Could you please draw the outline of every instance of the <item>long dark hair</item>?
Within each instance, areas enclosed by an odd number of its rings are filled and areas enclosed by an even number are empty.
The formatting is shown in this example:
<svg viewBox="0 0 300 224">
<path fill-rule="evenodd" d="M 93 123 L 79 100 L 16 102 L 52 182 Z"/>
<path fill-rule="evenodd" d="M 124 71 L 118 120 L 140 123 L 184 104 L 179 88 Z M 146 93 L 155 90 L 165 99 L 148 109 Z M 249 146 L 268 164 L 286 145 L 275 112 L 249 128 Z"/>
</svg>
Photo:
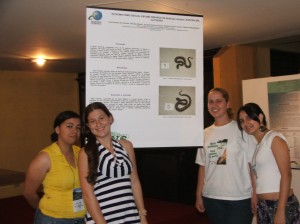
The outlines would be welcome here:
<svg viewBox="0 0 300 224">
<path fill-rule="evenodd" d="M 208 93 L 208 95 L 212 92 L 216 91 L 221 93 L 222 96 L 225 100 L 227 104 L 229 101 L 229 94 L 225 89 L 218 87 L 211 89 Z M 228 117 L 232 119 L 234 115 L 232 108 L 228 107 L 230 108 L 227 108 L 227 113 Z"/>
<path fill-rule="evenodd" d="M 87 181 L 91 184 L 95 184 L 96 179 L 97 175 L 97 169 L 99 158 L 97 145 L 96 138 L 92 132 L 91 131 L 88 125 L 88 117 L 91 112 L 98 109 L 102 110 L 106 115 L 113 118 L 112 114 L 104 104 L 100 102 L 96 102 L 89 104 L 85 109 L 83 119 L 84 126 L 83 128 L 83 132 L 85 139 L 86 143 L 85 141 L 84 149 L 87 155 L 88 159 L 88 172 Z"/>
<path fill-rule="evenodd" d="M 259 105 L 258 105 L 255 103 L 248 103 L 240 107 L 237 113 L 237 123 L 240 130 L 242 130 L 241 122 L 239 118 L 240 112 L 243 111 L 247 114 L 249 118 L 253 120 L 258 122 L 260 124 L 259 114 L 261 114 L 263 115 L 263 119 L 262 122 L 265 127 L 267 124 L 264 112 L 262 110 Z"/>
<path fill-rule="evenodd" d="M 64 112 L 60 112 L 56 117 L 54 121 L 53 126 L 54 129 L 59 126 L 61 124 L 68 119 L 73 118 L 78 118 L 80 121 L 80 115 L 73 111 L 62 111 Z M 54 131 L 50 137 L 51 141 L 54 142 L 58 141 L 58 136 L 55 130 Z"/>
</svg>

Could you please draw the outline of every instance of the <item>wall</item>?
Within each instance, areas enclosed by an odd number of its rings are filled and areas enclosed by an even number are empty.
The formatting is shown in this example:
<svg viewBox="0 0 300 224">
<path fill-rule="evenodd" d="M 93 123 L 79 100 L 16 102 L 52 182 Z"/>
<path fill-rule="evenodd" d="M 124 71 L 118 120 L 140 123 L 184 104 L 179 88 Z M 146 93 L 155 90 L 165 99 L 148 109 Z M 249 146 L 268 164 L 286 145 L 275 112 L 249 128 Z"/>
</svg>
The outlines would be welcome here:
<svg viewBox="0 0 300 224">
<path fill-rule="evenodd" d="M 64 110 L 73 110 L 79 113 L 79 102 L 78 85 L 76 79 L 78 74 L 72 73 L 52 73 L 34 72 L 0 71 L 0 128 L 0 169 L 6 169 L 24 172 L 27 168 L 30 161 L 42 148 L 50 144 L 50 135 L 54 129 L 52 127 L 55 116 L 60 112 Z"/>
<path fill-rule="evenodd" d="M 265 48 L 260 48 L 251 46 L 243 45 L 236 45 L 222 48 L 213 58 L 214 78 L 214 87 L 221 87 L 227 90 L 229 93 L 231 100 L 230 99 L 231 107 L 235 113 L 242 104 L 242 80 L 254 78 L 259 77 L 263 77 L 270 76 L 270 60 L 269 49 Z"/>
</svg>

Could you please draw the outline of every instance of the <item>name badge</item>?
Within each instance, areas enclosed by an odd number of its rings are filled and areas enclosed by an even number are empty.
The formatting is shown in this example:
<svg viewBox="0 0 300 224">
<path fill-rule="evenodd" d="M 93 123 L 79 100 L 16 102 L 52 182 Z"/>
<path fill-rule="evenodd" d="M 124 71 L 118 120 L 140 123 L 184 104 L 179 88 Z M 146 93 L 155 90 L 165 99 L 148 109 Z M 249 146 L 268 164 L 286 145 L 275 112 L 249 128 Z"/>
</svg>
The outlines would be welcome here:
<svg viewBox="0 0 300 224">
<path fill-rule="evenodd" d="M 84 210 L 84 201 L 83 201 L 81 188 L 76 188 L 74 189 L 73 190 L 73 206 L 74 212 L 78 212 Z"/>
</svg>

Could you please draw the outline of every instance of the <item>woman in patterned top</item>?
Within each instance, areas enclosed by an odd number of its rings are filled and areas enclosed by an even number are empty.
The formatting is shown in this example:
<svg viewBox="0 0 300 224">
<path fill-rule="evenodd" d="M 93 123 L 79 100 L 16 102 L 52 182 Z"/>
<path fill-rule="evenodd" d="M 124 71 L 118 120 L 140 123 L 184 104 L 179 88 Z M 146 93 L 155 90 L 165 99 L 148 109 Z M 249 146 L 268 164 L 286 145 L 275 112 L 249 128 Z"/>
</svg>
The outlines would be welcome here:
<svg viewBox="0 0 300 224">
<path fill-rule="evenodd" d="M 292 179 L 289 149 L 286 138 L 279 132 L 270 130 L 266 128 L 267 123 L 265 114 L 257 104 L 253 103 L 248 103 L 238 109 L 238 128 L 255 137 L 257 141 L 257 145 L 251 164 L 251 166 L 255 174 L 256 192 L 258 198 L 257 217 L 258 224 L 300 224 L 300 209 L 298 200 L 294 194 L 291 184 Z"/>
<path fill-rule="evenodd" d="M 144 204 L 141 185 L 138 176 L 136 166 L 135 155 L 132 143 L 127 140 L 116 141 L 112 139 L 110 128 L 114 120 L 112 115 L 105 105 L 99 102 L 95 102 L 86 107 L 84 116 L 86 144 L 79 154 L 79 172 L 83 195 L 87 208 L 86 223 L 90 224 L 99 223 L 103 224 L 138 223 L 147 224 L 146 214 L 147 212 L 144 207 Z"/>
</svg>

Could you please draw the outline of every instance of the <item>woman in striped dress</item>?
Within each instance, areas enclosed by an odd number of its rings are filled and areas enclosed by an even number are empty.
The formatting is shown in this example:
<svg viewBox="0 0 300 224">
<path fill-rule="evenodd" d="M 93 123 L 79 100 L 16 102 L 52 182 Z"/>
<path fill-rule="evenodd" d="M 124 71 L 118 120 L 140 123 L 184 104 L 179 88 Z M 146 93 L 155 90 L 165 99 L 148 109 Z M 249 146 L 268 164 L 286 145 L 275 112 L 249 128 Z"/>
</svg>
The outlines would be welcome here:
<svg viewBox="0 0 300 224">
<path fill-rule="evenodd" d="M 110 127 L 113 122 L 113 116 L 104 104 L 96 102 L 86 106 L 84 117 L 85 128 L 84 133 L 87 141 L 84 147 L 79 154 L 79 173 L 83 194 L 87 209 L 86 219 L 86 223 L 91 224 L 105 224 L 138 223 L 147 224 L 146 216 L 147 212 L 144 207 L 144 204 L 141 185 L 137 174 L 134 150 L 131 142 L 127 140 L 116 141 L 112 139 Z"/>
</svg>

